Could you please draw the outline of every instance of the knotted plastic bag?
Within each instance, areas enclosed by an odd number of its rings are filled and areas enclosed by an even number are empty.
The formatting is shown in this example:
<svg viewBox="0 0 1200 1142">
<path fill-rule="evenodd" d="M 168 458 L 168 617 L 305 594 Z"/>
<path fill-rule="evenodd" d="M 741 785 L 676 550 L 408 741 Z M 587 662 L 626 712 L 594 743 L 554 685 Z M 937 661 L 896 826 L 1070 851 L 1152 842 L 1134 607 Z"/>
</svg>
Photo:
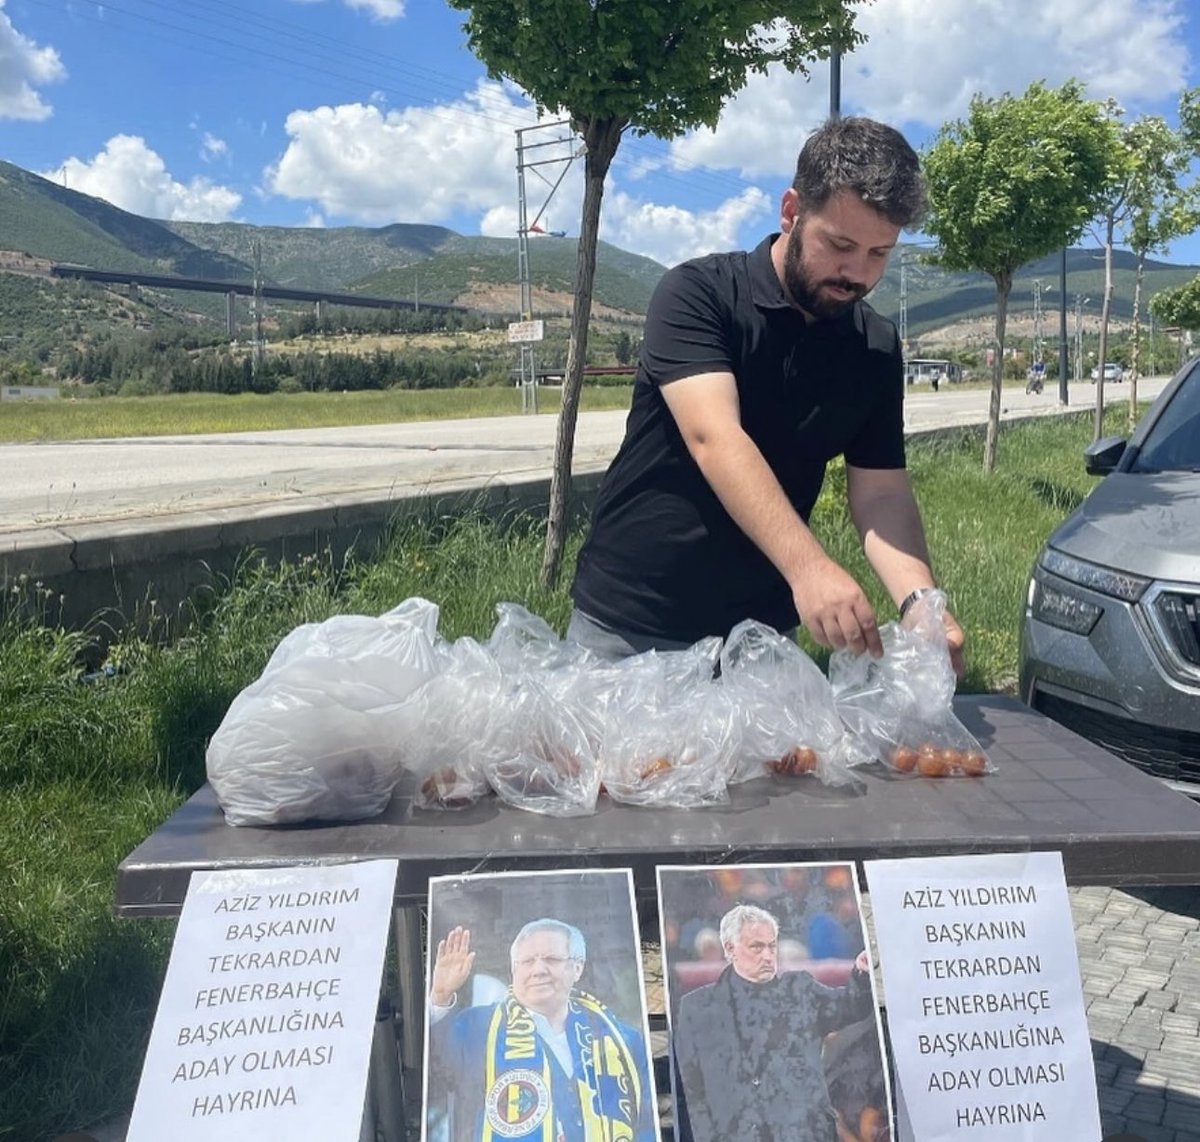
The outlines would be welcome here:
<svg viewBox="0 0 1200 1142">
<path fill-rule="evenodd" d="M 994 769 L 979 743 L 953 714 L 952 703 L 956 681 L 950 661 L 943 619 L 947 602 L 944 592 L 935 590 L 918 598 L 901 624 L 893 621 L 879 628 L 885 654 L 880 659 L 839 649 L 831 656 L 829 674 L 837 709 L 845 725 L 873 756 L 896 771 L 930 777 L 980 776 Z"/>
<path fill-rule="evenodd" d="M 735 718 L 724 692 L 713 680 L 722 640 L 708 637 L 684 651 L 646 652 L 608 667 L 600 761 L 604 788 L 613 800 L 634 805 L 665 807 L 695 807 L 728 801 L 727 780 L 737 747 Z"/>
<path fill-rule="evenodd" d="M 356 820 L 376 815 L 385 808 L 400 776 L 403 745 L 397 713 L 404 700 L 442 667 L 436 643 L 438 606 L 414 597 L 381 616 L 344 615 L 296 628 L 281 641 L 258 679 L 237 695 L 208 745 L 205 757 L 208 777 L 230 825 L 270 825 L 315 820 Z"/>
<path fill-rule="evenodd" d="M 811 773 L 829 786 L 855 782 L 850 767 L 856 758 L 835 705 L 831 685 L 817 666 L 793 640 L 754 620 L 745 620 L 732 630 L 721 653 L 720 683 L 734 708 L 740 729 L 738 752 L 729 781 L 735 783 L 766 775 L 794 777 Z"/>
<path fill-rule="evenodd" d="M 472 638 L 463 637 L 443 649 L 444 668 L 413 692 L 396 713 L 404 766 L 414 777 L 413 804 L 420 809 L 456 809 L 466 807 L 490 793 L 483 767 L 487 736 L 495 705 L 504 690 L 504 681 L 499 665 L 491 653 Z"/>
</svg>

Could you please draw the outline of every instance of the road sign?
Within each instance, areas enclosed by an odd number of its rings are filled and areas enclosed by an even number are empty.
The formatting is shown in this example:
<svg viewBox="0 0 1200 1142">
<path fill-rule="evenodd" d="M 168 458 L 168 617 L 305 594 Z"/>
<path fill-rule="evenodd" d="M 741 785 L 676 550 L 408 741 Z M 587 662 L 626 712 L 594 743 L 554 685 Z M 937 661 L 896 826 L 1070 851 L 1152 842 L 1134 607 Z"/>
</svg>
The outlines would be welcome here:
<svg viewBox="0 0 1200 1142">
<path fill-rule="evenodd" d="M 544 337 L 544 323 L 542 319 L 508 323 L 508 341 L 511 343 L 541 341 Z"/>
</svg>

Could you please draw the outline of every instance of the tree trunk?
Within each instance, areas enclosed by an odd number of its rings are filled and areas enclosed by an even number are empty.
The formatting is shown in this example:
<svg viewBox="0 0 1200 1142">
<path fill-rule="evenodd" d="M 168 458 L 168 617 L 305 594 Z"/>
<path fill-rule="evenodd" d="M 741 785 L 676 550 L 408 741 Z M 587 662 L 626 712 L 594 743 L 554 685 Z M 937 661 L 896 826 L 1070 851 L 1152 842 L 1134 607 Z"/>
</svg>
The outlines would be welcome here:
<svg viewBox="0 0 1200 1142">
<path fill-rule="evenodd" d="M 1110 211 L 1106 219 L 1106 225 L 1104 249 L 1105 269 L 1105 281 L 1100 326 L 1097 368 L 1094 434 L 1094 441 L 1099 440 L 1103 434 L 1105 369 L 1106 360 L 1108 328 L 1113 290 L 1112 263 L 1113 237 L 1115 224 L 1113 215 Z"/>
<path fill-rule="evenodd" d="M 1140 346 L 1141 329 L 1140 320 L 1140 310 L 1144 273 L 1145 249 L 1137 249 L 1136 254 L 1135 289 L 1133 307 L 1133 341 L 1129 382 L 1129 426 L 1131 431 L 1137 419 L 1137 395 L 1141 361 Z"/>
<path fill-rule="evenodd" d="M 609 118 L 576 123 L 585 143 L 585 186 L 577 255 L 576 278 L 567 361 L 562 393 L 550 490 L 546 535 L 541 579 L 543 587 L 553 588 L 558 581 L 565 538 L 574 440 L 587 346 L 601 206 L 606 175 L 619 144 L 626 120 Z"/>
<path fill-rule="evenodd" d="M 992 372 L 992 384 L 985 441 L 984 462 L 984 473 L 992 474 L 995 467 L 997 451 L 1002 397 L 1003 361 L 1008 300 L 1012 284 L 1012 273 L 1007 271 L 994 277 L 997 291 L 995 326 L 995 356 Z"/>
</svg>

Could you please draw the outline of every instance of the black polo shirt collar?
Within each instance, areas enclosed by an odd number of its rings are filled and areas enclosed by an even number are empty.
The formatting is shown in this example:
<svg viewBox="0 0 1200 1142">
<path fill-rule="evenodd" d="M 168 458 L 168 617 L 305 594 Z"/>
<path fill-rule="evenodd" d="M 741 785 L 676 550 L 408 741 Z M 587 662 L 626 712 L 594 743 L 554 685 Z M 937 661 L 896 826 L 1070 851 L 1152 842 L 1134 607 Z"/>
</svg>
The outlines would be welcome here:
<svg viewBox="0 0 1200 1142">
<path fill-rule="evenodd" d="M 772 245 L 779 236 L 779 231 L 769 235 L 750 252 L 748 259 L 748 272 L 754 304 L 761 309 L 791 310 L 803 322 L 808 333 L 845 336 L 862 326 L 857 316 L 861 302 L 856 302 L 851 308 L 834 318 L 810 321 L 791 304 L 778 277 L 771 256 Z"/>
</svg>

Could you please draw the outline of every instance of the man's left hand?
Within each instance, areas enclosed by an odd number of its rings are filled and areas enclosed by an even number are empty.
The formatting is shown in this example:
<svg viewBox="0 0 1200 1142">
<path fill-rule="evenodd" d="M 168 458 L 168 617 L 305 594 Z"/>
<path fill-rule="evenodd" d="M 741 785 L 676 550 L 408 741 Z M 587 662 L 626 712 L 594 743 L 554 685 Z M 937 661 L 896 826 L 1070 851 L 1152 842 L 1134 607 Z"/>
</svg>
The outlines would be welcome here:
<svg viewBox="0 0 1200 1142">
<path fill-rule="evenodd" d="M 871 963 L 868 951 L 864 949 L 856 958 L 854 966 L 859 972 L 869 973 L 871 969 Z"/>
</svg>

